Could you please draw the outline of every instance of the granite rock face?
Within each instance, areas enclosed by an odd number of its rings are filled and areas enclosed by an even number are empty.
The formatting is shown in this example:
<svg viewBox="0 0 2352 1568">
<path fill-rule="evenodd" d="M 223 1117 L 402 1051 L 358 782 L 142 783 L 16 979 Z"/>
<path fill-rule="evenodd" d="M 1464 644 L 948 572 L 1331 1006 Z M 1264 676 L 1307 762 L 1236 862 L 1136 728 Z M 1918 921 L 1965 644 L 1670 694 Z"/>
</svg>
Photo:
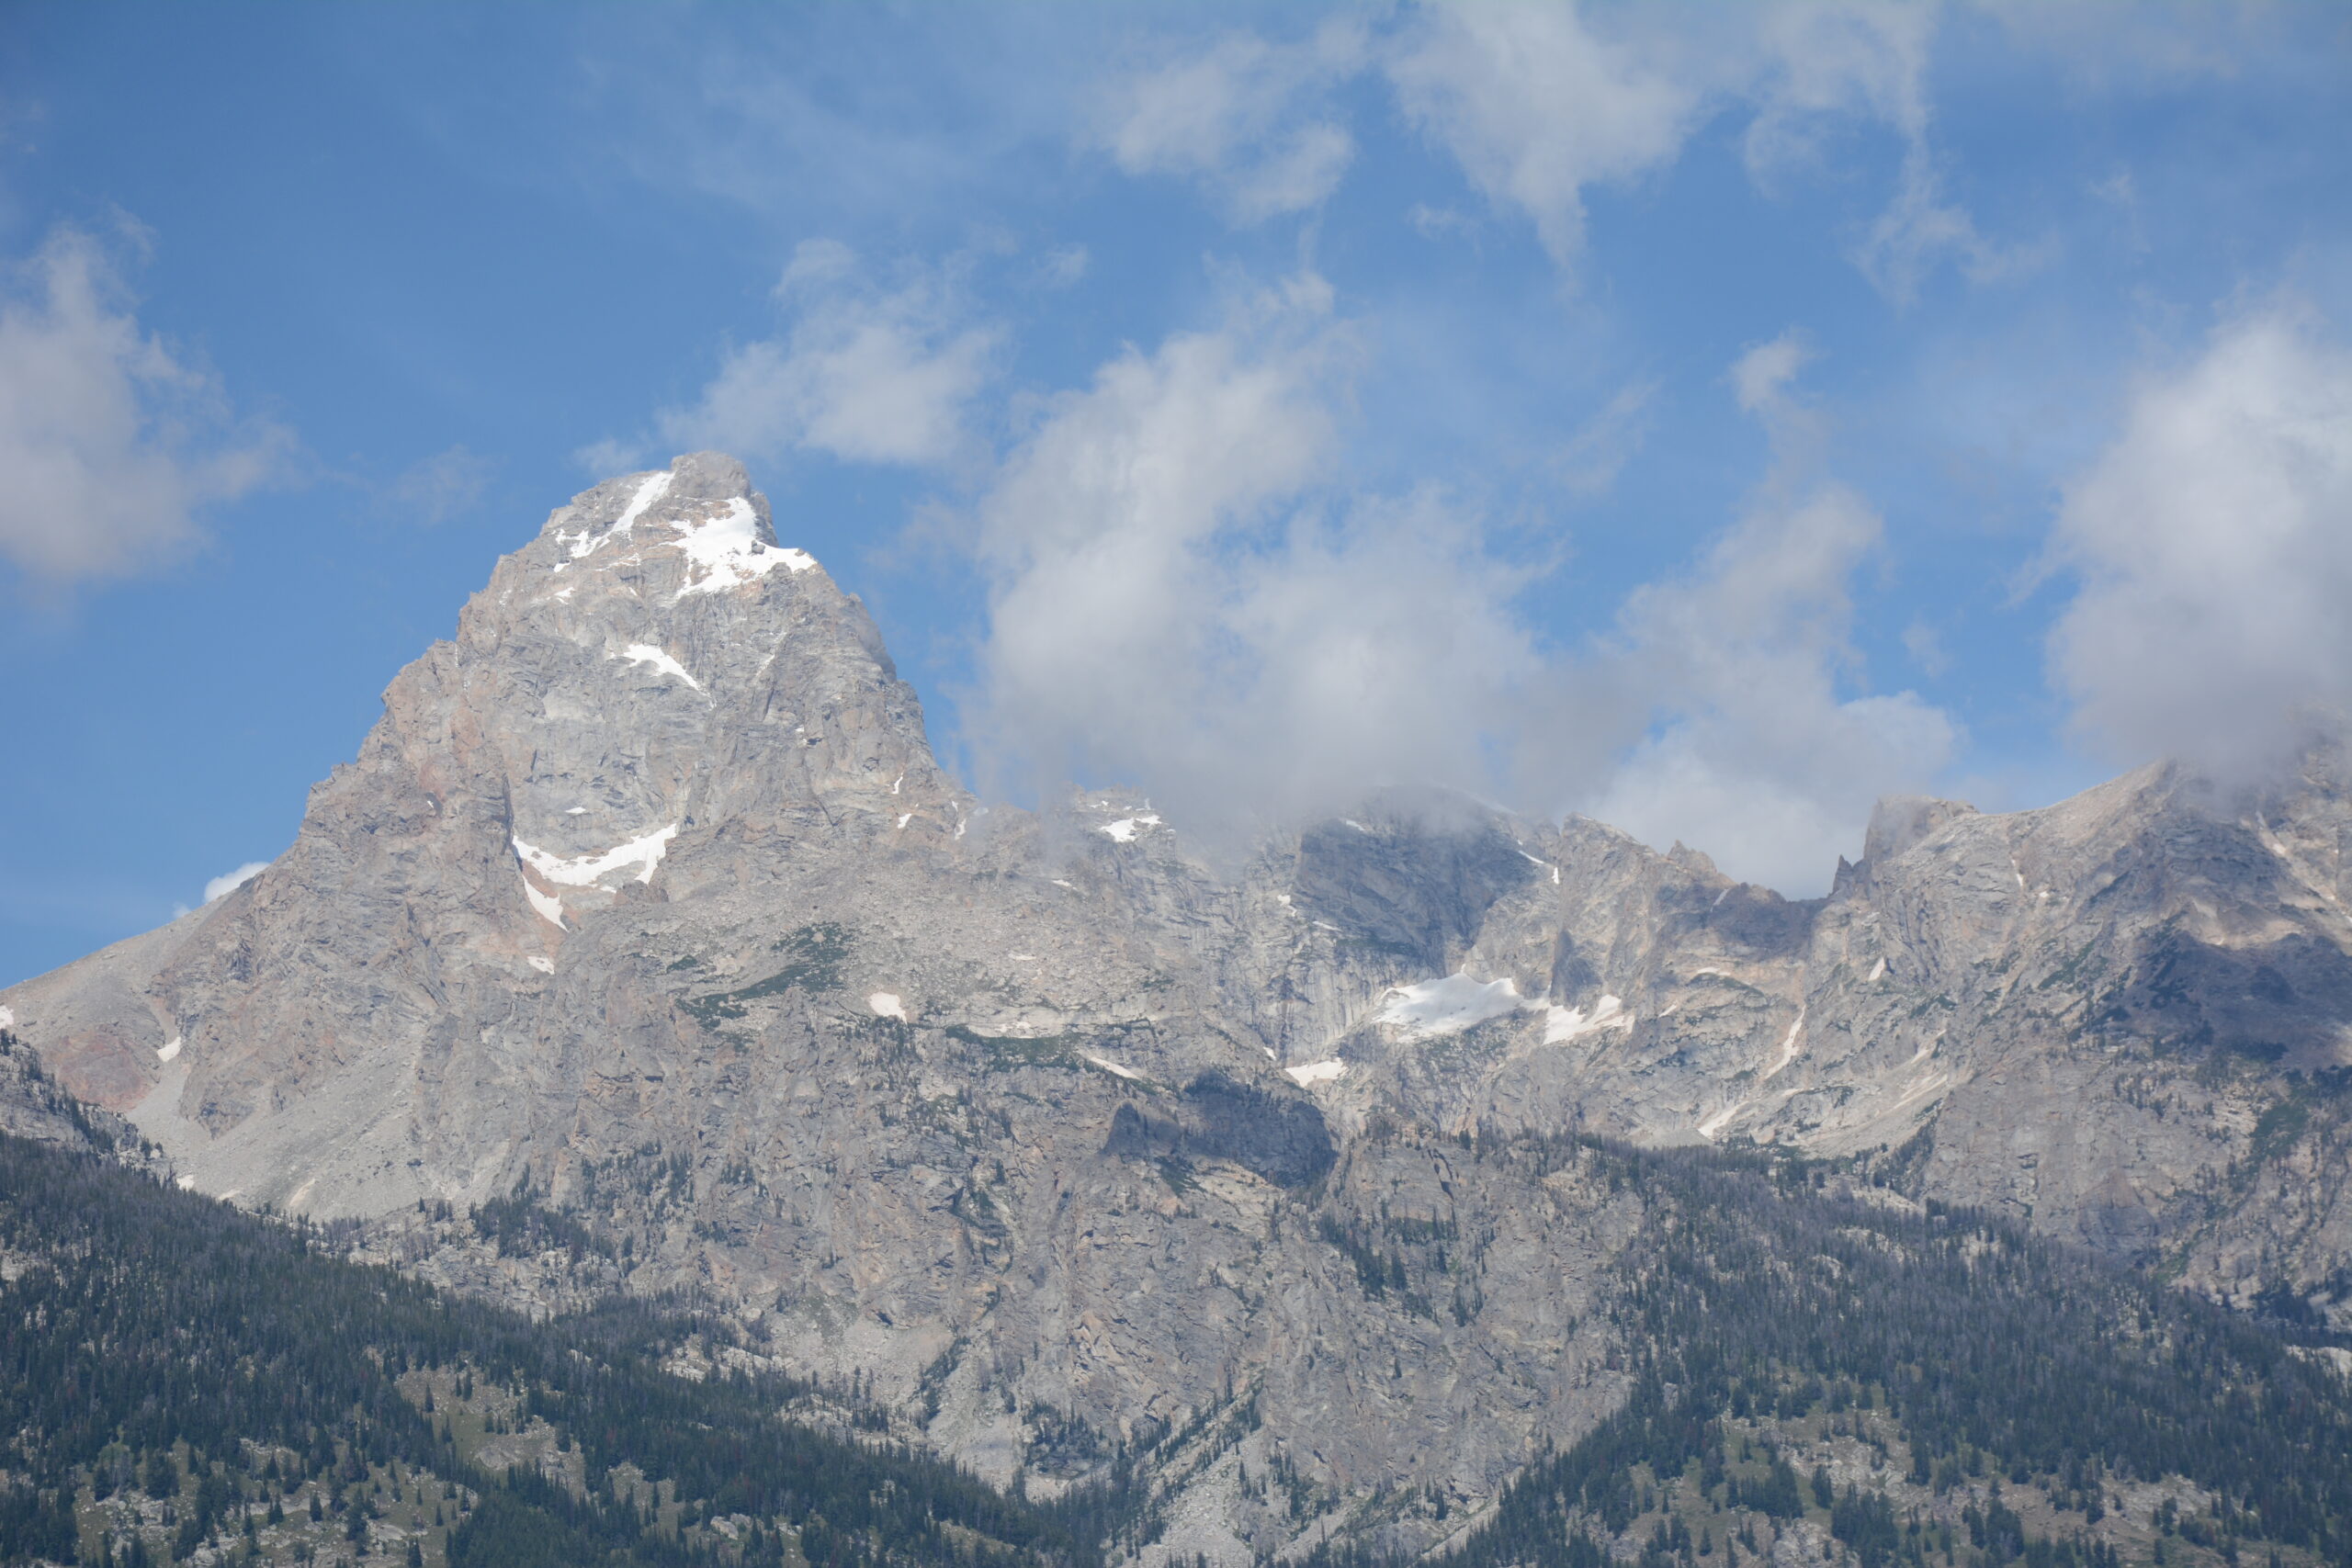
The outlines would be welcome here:
<svg viewBox="0 0 2352 1568">
<path fill-rule="evenodd" d="M 1544 1439 L 1572 1437 L 1621 1397 L 1626 1362 L 1607 1325 L 1612 1259 L 1642 1216 L 1641 1195 L 1588 1184 L 1565 1139 L 1578 1129 L 1650 1143 L 1777 1141 L 1827 1154 L 1895 1148 L 1915 1191 L 1996 1207 L 2235 1300 L 2352 1316 L 2346 1022 L 2352 1020 L 2351 807 L 2327 753 L 2289 789 L 2223 804 L 2171 769 L 2149 769 L 2046 810 L 1994 818 L 1949 802 L 1889 801 L 1828 899 L 1794 904 L 1594 823 L 1531 824 L 1453 799 L 1390 794 L 1215 870 L 1142 800 L 1091 794 L 1038 815 L 982 807 L 933 761 L 920 711 L 860 604 L 776 534 L 739 465 L 707 453 L 585 491 L 496 570 L 457 631 L 398 676 L 359 758 L 316 787 L 296 844 L 256 879 L 176 922 L 0 994 L 9 1022 L 74 1094 L 130 1119 L 190 1183 L 243 1203 L 360 1224 L 366 1246 L 432 1279 L 556 1307 L 613 1289 L 694 1291 L 737 1314 L 748 1346 L 890 1408 L 903 1431 L 1038 1495 L 1099 1472 L 1123 1443 L 1159 1478 L 1163 1530 L 1141 1556 L 1253 1557 L 1342 1532 L 1412 1545 L 1461 1528 Z M 453 1213 L 498 1202 L 568 1216 L 571 1242 L 493 1249 Z"/>
</svg>

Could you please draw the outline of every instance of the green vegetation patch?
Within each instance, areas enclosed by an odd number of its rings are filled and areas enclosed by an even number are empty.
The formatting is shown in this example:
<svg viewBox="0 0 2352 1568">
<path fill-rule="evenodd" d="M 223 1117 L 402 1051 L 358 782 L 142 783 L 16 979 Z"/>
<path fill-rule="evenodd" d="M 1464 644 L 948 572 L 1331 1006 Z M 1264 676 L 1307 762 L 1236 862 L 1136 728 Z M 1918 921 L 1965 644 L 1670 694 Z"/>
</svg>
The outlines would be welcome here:
<svg viewBox="0 0 2352 1568">
<path fill-rule="evenodd" d="M 681 1008 L 707 1029 L 716 1030 L 721 1021 L 745 1018 L 749 1001 L 783 995 L 796 988 L 811 994 L 837 990 L 842 987 L 841 966 L 851 952 L 851 934 L 838 924 L 821 923 L 804 927 L 775 943 L 775 950 L 789 956 L 786 965 L 764 979 L 729 991 L 713 993 L 682 1001 Z"/>
<path fill-rule="evenodd" d="M 989 1070 L 1012 1070 L 1023 1067 L 1044 1067 L 1077 1070 L 1085 1066 L 1078 1049 L 1086 1038 L 1074 1032 L 1035 1037 L 987 1036 L 960 1024 L 949 1026 L 944 1032 L 950 1038 L 982 1050 L 987 1055 Z"/>
</svg>

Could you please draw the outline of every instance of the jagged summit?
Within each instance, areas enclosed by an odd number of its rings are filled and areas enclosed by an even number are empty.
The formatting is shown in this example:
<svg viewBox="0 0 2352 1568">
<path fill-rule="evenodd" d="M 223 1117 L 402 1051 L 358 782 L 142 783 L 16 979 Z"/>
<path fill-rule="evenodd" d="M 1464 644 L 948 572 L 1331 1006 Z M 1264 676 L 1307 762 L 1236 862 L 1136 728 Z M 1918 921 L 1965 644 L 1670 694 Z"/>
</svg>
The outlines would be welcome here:
<svg viewBox="0 0 2352 1568">
<path fill-rule="evenodd" d="M 807 552 L 777 544 L 767 498 L 752 489 L 742 464 L 722 454 L 707 452 L 678 457 L 669 468 L 607 479 L 549 515 L 536 549 L 524 552 L 533 565 L 546 565 L 550 577 L 576 576 L 550 591 L 567 600 L 580 590 L 579 576 L 609 578 L 670 606 L 692 595 L 721 592 L 751 583 L 779 569 L 797 574 L 818 566 Z"/>
</svg>

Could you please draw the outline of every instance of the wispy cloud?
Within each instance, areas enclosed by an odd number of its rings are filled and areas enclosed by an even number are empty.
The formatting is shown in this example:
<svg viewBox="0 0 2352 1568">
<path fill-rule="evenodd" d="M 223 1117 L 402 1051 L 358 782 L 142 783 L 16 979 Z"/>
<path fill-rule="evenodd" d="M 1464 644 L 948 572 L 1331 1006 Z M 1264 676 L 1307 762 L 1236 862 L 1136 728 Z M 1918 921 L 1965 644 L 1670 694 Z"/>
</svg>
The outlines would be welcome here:
<svg viewBox="0 0 2352 1568">
<path fill-rule="evenodd" d="M 1335 189 L 1355 152 L 1354 138 L 1333 114 L 1328 100 L 1332 88 L 1362 67 L 1365 45 L 1361 25 L 1345 19 L 1329 23 L 1302 43 L 1274 43 L 1249 31 L 1234 32 L 1115 77 L 1100 90 L 1092 138 L 1130 175 L 1165 175 L 1193 180 L 1208 192 L 1234 222 L 1246 224 L 1317 207 Z"/>
<path fill-rule="evenodd" d="M 1001 333 L 965 316 L 948 270 L 915 266 L 887 281 L 844 244 L 811 240 L 797 246 L 775 291 L 788 323 L 780 335 L 734 346 L 694 404 L 662 412 L 655 421 L 660 439 L 673 448 L 718 447 L 754 460 L 813 450 L 852 462 L 926 466 L 947 463 L 968 450 L 967 419 L 972 401 L 990 377 Z M 582 451 L 582 460 L 604 469 L 624 466 L 641 450 L 608 441 Z"/>
<path fill-rule="evenodd" d="M 481 504 L 497 464 L 459 444 L 413 463 L 397 477 L 389 488 L 387 499 L 402 517 L 428 526 L 437 525 L 469 512 Z"/>
</svg>

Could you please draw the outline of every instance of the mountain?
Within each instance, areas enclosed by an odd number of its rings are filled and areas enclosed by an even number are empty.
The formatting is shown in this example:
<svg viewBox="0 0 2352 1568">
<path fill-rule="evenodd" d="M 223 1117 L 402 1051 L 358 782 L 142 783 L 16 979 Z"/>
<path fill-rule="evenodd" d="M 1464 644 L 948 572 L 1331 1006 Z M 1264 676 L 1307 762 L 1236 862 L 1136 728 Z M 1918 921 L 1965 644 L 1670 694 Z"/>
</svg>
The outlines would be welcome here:
<svg viewBox="0 0 2352 1568">
<path fill-rule="evenodd" d="M 1387 792 L 1340 818 L 1268 837 L 1235 869 L 1207 859 L 1139 798 L 1091 793 L 1035 814 L 981 805 L 933 761 L 920 711 L 862 605 L 793 547 L 732 459 L 703 453 L 575 497 L 469 602 L 456 635 L 399 674 L 359 757 L 315 788 L 297 842 L 258 878 L 172 924 L 0 993 L 5 1017 L 71 1094 L 127 1119 L 198 1191 L 314 1222 L 420 1279 L 540 1311 L 690 1291 L 777 1371 L 865 1399 L 890 1428 L 1035 1499 L 1080 1495 L 1139 1466 L 1159 1558 L 1428 1545 L 1497 1506 L 1532 1454 L 1595 1429 L 1645 1387 L 1623 1284 L 1664 1210 L 1641 1183 L 1576 1162 L 1481 1155 L 1568 1137 L 1631 1147 L 1766 1147 L 1864 1173 L 1892 1202 L 1961 1204 L 2278 1318 L 2352 1325 L 2346 1175 L 2352 945 L 2342 763 L 2323 748 L 2291 784 L 2238 801 L 2165 766 L 2042 810 L 1994 817 L 1949 801 L 1889 801 L 1827 899 L 1794 903 L 1585 819 L 1535 824 L 1454 797 Z"/>
</svg>

